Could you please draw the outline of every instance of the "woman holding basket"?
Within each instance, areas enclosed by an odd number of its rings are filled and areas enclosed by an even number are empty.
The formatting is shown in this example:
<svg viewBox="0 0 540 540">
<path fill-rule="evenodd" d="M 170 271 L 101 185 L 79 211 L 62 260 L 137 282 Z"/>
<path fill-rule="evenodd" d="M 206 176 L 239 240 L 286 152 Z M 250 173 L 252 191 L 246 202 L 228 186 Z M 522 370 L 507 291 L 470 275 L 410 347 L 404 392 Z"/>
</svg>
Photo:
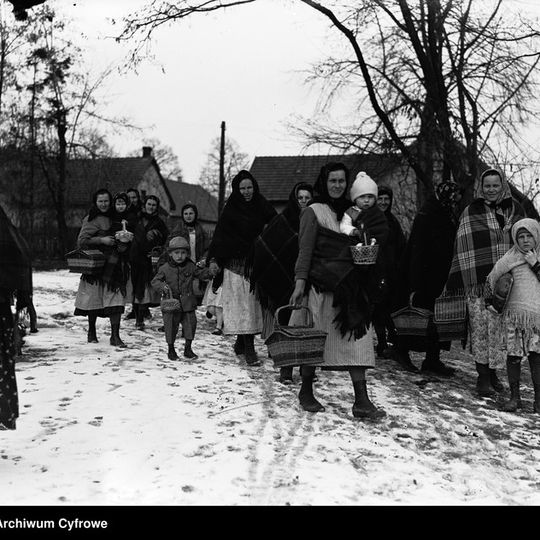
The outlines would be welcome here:
<svg viewBox="0 0 540 540">
<path fill-rule="evenodd" d="M 387 414 L 372 403 L 367 393 L 366 370 L 375 366 L 375 359 L 371 321 L 370 287 L 359 281 L 350 256 L 351 242 L 347 236 L 340 233 L 339 222 L 352 203 L 346 197 L 349 173 L 345 165 L 338 163 L 328 163 L 321 170 L 314 189 L 317 194 L 310 206 L 303 211 L 300 218 L 299 239 L 299 252 L 295 267 L 295 287 L 289 302 L 297 307 L 301 305 L 305 292 L 309 295 L 307 304 L 313 315 L 315 328 L 327 332 L 323 356 L 324 360 L 323 369 L 349 371 L 353 384 L 355 399 L 352 409 L 353 417 L 376 419 L 383 418 Z M 300 404 L 304 410 L 311 412 L 323 411 L 324 407 L 313 395 L 314 366 L 303 366 L 302 371 L 302 383 L 299 395 Z M 307 280 L 311 283 L 310 290 L 306 291 Z"/>
</svg>

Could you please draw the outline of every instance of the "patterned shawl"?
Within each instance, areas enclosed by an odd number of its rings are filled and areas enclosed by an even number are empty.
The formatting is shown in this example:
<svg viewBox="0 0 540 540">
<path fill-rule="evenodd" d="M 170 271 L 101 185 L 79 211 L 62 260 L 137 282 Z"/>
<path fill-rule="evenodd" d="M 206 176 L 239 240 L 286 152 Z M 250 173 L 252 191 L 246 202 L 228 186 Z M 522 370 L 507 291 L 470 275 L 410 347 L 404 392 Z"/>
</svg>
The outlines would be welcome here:
<svg viewBox="0 0 540 540">
<path fill-rule="evenodd" d="M 534 219 L 527 218 L 517 221 L 512 228 L 512 237 L 515 244 L 495 265 L 487 278 L 485 296 L 490 297 L 497 281 L 504 273 L 511 272 L 514 278 L 514 282 L 502 318 L 505 323 L 509 323 L 525 333 L 527 339 L 534 333 L 540 333 L 540 282 L 537 276 L 525 259 L 524 252 L 517 244 L 517 232 L 523 228 L 530 232 L 534 238 L 536 243 L 535 249 L 538 257 L 538 249 L 540 245 L 540 224 Z"/>
</svg>

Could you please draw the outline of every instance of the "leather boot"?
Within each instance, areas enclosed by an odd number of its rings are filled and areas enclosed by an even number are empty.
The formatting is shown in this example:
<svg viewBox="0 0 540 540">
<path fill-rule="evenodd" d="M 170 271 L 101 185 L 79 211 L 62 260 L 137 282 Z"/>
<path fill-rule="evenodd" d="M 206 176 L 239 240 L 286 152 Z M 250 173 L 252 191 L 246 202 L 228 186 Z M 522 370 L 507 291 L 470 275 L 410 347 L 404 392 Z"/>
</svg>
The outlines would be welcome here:
<svg viewBox="0 0 540 540">
<path fill-rule="evenodd" d="M 421 371 L 425 372 L 425 371 L 433 373 L 437 375 L 450 377 L 455 374 L 455 369 L 445 365 L 440 359 L 440 347 L 438 342 L 434 343 L 429 343 L 425 358 L 422 364 Z"/>
<path fill-rule="evenodd" d="M 355 418 L 362 418 L 374 420 L 380 419 L 386 416 L 386 411 L 379 409 L 370 401 L 367 391 L 367 385 L 365 380 L 361 380 L 353 382 L 353 386 L 355 395 L 355 401 L 352 408 L 352 413 Z"/>
<path fill-rule="evenodd" d="M 534 391 L 534 395 L 533 410 L 534 413 L 540 414 L 540 354 L 536 353 L 529 353 L 529 362 Z"/>
<path fill-rule="evenodd" d="M 110 344 L 117 347 L 123 348 L 127 348 L 127 346 L 121 339 L 119 335 L 119 331 L 120 325 L 119 323 L 111 323 L 111 331 Z"/>
<path fill-rule="evenodd" d="M 248 366 L 257 366 L 261 364 L 261 363 L 255 351 L 254 344 L 254 334 L 246 334 L 242 337 L 244 337 L 245 359 Z"/>
<path fill-rule="evenodd" d="M 236 355 L 241 355 L 245 353 L 244 339 L 243 335 L 237 335 L 236 340 L 233 347 Z"/>
<path fill-rule="evenodd" d="M 175 349 L 174 344 L 168 344 L 168 359 L 173 360 L 178 360 L 179 358 L 177 354 Z"/>
<path fill-rule="evenodd" d="M 96 318 L 93 318 L 89 317 L 89 324 L 87 338 L 88 343 L 98 343 L 96 328 Z"/>
<path fill-rule="evenodd" d="M 313 378 L 314 370 L 312 370 L 306 374 L 304 369 L 302 376 L 302 384 L 298 396 L 301 407 L 308 412 L 321 412 L 325 410 L 323 405 L 313 396 Z"/>
<path fill-rule="evenodd" d="M 399 365 L 406 371 L 413 373 L 419 373 L 419 369 L 412 363 L 408 350 L 395 350 L 393 355 L 393 359 L 398 362 Z"/>
<path fill-rule="evenodd" d="M 139 304 L 134 304 L 133 307 L 136 317 L 136 329 L 141 330 L 145 330 L 144 315 L 143 306 Z"/>
<path fill-rule="evenodd" d="M 508 379 L 511 396 L 509 400 L 503 403 L 500 410 L 507 412 L 515 412 L 518 408 L 522 408 L 520 392 L 521 357 L 508 357 L 506 362 Z"/>
<path fill-rule="evenodd" d="M 489 366 L 486 364 L 481 364 L 477 362 L 475 363 L 478 376 L 476 386 L 477 392 L 480 397 L 492 397 L 495 393 L 491 385 Z"/>
<path fill-rule="evenodd" d="M 496 369 L 489 368 L 490 378 L 490 383 L 492 387 L 497 393 L 501 393 L 505 391 L 505 388 L 501 381 L 498 378 L 497 374 Z"/>
<path fill-rule="evenodd" d="M 291 366 L 287 367 L 281 367 L 280 369 L 280 373 L 279 382 L 286 385 L 289 385 L 293 383 L 293 368 L 294 367 Z"/>
<path fill-rule="evenodd" d="M 199 357 L 193 352 L 193 351 L 191 347 L 192 340 L 185 339 L 185 344 L 183 356 L 186 358 L 191 359 L 195 359 Z"/>
</svg>

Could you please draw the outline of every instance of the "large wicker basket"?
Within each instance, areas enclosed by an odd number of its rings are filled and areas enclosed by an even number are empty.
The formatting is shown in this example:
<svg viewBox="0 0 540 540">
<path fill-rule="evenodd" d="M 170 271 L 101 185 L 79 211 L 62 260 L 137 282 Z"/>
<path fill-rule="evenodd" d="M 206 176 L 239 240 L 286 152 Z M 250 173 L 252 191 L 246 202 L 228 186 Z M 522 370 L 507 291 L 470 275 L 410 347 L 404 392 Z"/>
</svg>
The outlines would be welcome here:
<svg viewBox="0 0 540 540">
<path fill-rule="evenodd" d="M 313 328 L 313 316 L 311 310 L 307 307 L 303 306 L 299 308 L 291 305 L 286 305 L 277 309 L 274 318 L 274 332 L 267 338 L 265 342 L 276 367 L 282 367 L 308 365 L 319 365 L 324 363 L 323 356 L 327 333 Z M 279 324 L 279 312 L 284 308 L 295 309 L 305 309 L 308 313 L 308 319 L 307 326 L 287 326 Z"/>
<path fill-rule="evenodd" d="M 77 249 L 66 254 L 66 258 L 68 266 L 70 272 L 96 276 L 100 276 L 102 274 L 106 259 L 105 255 L 99 250 L 85 249 L 87 250 Z"/>
<path fill-rule="evenodd" d="M 359 246 L 355 245 L 350 247 L 351 253 L 353 259 L 353 263 L 357 265 L 372 265 L 376 263 L 379 247 L 376 243 L 375 245 L 363 245 Z"/>
<path fill-rule="evenodd" d="M 411 336 L 426 337 L 432 334 L 434 330 L 433 316 L 433 312 L 424 308 L 414 307 L 412 304 L 414 293 L 410 295 L 408 306 L 394 312 L 391 315 L 396 331 L 399 336 Z"/>
</svg>

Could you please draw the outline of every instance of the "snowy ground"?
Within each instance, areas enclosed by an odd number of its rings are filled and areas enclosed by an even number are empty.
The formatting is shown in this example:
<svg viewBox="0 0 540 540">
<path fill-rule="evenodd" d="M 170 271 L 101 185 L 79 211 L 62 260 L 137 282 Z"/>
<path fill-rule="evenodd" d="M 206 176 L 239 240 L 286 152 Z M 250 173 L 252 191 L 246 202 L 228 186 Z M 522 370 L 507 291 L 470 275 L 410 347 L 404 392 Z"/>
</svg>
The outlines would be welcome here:
<svg viewBox="0 0 540 540">
<path fill-rule="evenodd" d="M 296 397 L 298 384 L 289 388 L 276 382 L 276 373 L 261 341 L 256 339 L 258 352 L 265 360 L 263 367 L 250 368 L 232 353 L 232 338 L 211 336 L 212 324 L 198 311 L 199 326 L 194 347 L 199 360 L 173 362 L 166 360 L 164 335 L 155 329 L 162 323 L 158 308 L 144 331 L 134 330 L 134 321 L 123 321 L 121 335 L 130 348 L 122 350 L 109 346 L 107 322 L 98 321 L 99 344 L 86 344 L 86 319 L 72 316 L 78 276 L 64 271 L 35 273 L 35 302 L 40 333 L 28 335 L 17 370 L 21 414 L 15 432 L 3 431 L 0 455 L 0 505 L 215 505 L 528 504 L 540 504 L 540 417 L 530 414 L 532 393 L 528 366 L 523 369 L 525 411 L 517 415 L 498 411 L 494 399 L 478 399 L 473 392 L 475 376 L 471 357 L 455 349 L 442 358 L 459 371 L 452 381 L 401 372 L 392 360 L 383 360 L 368 374 L 372 399 L 389 414 L 382 423 L 367 423 L 351 418 L 352 386 L 346 373 L 321 372 L 315 392 L 327 411 L 314 415 L 300 410 Z M 418 365 L 421 358 L 418 354 L 412 358 Z"/>
</svg>

